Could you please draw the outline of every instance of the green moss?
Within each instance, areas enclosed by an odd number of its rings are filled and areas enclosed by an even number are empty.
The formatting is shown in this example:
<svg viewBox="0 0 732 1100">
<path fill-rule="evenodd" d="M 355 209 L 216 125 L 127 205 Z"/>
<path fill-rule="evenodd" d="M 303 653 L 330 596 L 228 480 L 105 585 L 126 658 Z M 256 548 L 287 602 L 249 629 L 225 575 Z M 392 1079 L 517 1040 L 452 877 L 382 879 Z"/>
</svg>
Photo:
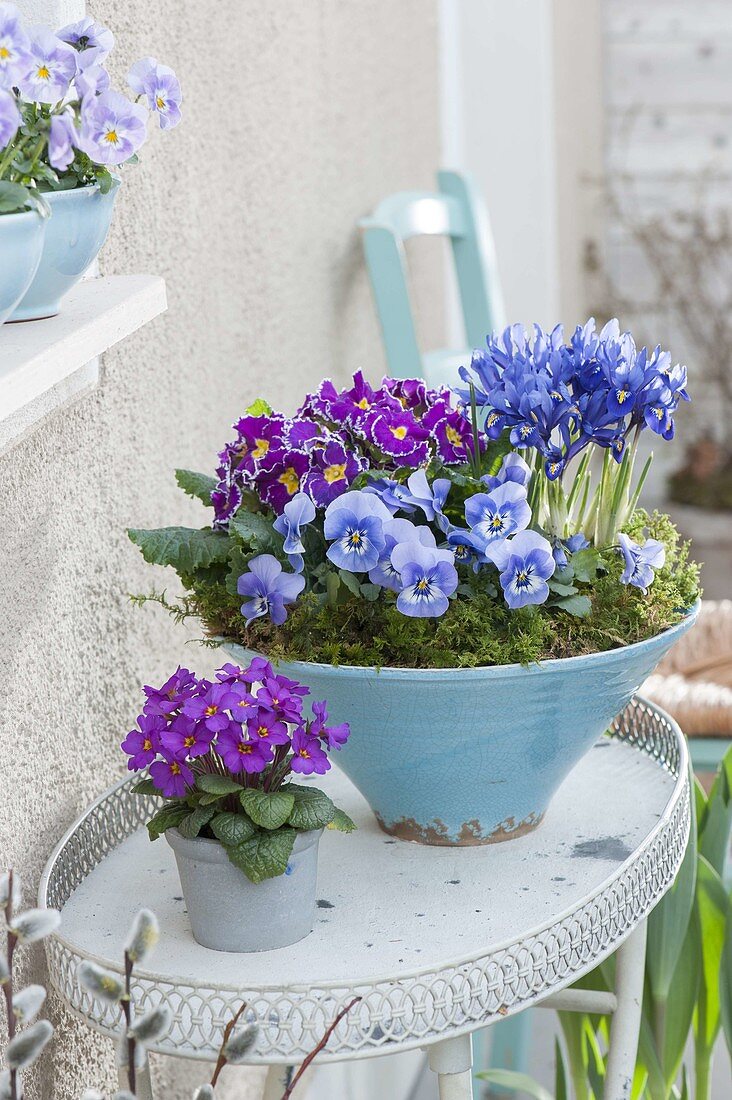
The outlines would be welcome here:
<svg viewBox="0 0 732 1100">
<path fill-rule="evenodd" d="M 645 639 L 676 623 L 699 595 L 699 568 L 689 560 L 689 545 L 682 541 L 667 515 L 637 512 L 627 532 L 634 538 L 656 537 L 666 545 L 667 557 L 647 595 L 635 588 L 619 584 L 623 561 L 616 551 L 607 552 L 602 559 L 608 571 L 590 584 L 579 586 L 592 602 L 592 612 L 580 619 L 556 607 L 538 606 L 511 612 L 502 600 L 480 594 L 474 599 L 455 599 L 440 619 L 411 619 L 398 612 L 392 600 L 350 599 L 335 606 L 322 605 L 310 594 L 300 598 L 281 628 L 259 619 L 246 631 L 240 609 L 240 598 L 227 592 L 223 585 L 193 583 L 188 609 L 201 618 L 208 634 L 228 637 L 277 659 L 288 658 L 338 664 L 445 668 L 531 662 L 608 650 Z"/>
</svg>

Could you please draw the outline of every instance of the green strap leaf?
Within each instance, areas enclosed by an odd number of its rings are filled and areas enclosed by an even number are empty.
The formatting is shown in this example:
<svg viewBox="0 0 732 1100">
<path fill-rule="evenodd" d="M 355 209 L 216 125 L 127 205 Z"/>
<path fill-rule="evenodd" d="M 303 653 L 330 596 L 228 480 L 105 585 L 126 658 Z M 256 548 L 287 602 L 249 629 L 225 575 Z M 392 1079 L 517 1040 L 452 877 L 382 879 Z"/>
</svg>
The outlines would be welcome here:
<svg viewBox="0 0 732 1100">
<path fill-rule="evenodd" d="M 285 873 L 297 833 L 294 829 L 282 828 L 273 831 L 257 832 L 250 840 L 233 847 L 225 847 L 229 858 L 254 884 L 270 878 L 277 877 Z"/>
<path fill-rule="evenodd" d="M 346 833 L 350 833 L 356 830 L 357 826 L 353 821 L 343 810 L 336 808 L 334 815 L 327 828 L 337 830 Z"/>
<path fill-rule="evenodd" d="M 551 1093 L 537 1081 L 524 1073 L 505 1069 L 491 1069 L 474 1075 L 479 1079 L 490 1082 L 500 1088 L 522 1093 L 536 1100 L 555 1100 Z"/>
<path fill-rule="evenodd" d="M 201 830 L 209 821 L 213 816 L 215 812 L 215 807 L 210 805 L 199 805 L 180 821 L 177 827 L 182 835 L 188 839 L 192 839 L 198 836 Z"/>
<path fill-rule="evenodd" d="M 226 562 L 231 545 L 229 537 L 221 532 L 214 531 L 209 528 L 199 530 L 181 527 L 172 527 L 152 530 L 128 529 L 129 539 L 138 546 L 147 562 L 163 566 L 171 566 L 180 573 L 190 574 L 201 568 L 209 568 L 212 564 Z"/>
<path fill-rule="evenodd" d="M 177 469 L 175 475 L 177 484 L 188 496 L 200 500 L 204 505 L 212 506 L 211 495 L 217 484 L 216 479 L 208 475 L 184 469 Z"/>
<path fill-rule="evenodd" d="M 698 861 L 696 907 L 699 922 L 702 962 L 695 1031 L 697 1057 L 700 1050 L 710 1056 L 721 1024 L 720 987 L 719 976 L 730 904 L 719 875 L 701 854 Z"/>
<path fill-rule="evenodd" d="M 251 839 L 257 831 L 255 826 L 248 816 L 242 813 L 223 812 L 216 815 L 211 822 L 211 828 L 218 840 L 226 847 L 231 847 L 240 845 Z"/>
<path fill-rule="evenodd" d="M 728 911 L 724 943 L 721 956 L 719 997 L 720 1001 L 720 1015 L 728 1050 L 732 1058 L 732 898 L 730 898 L 730 907 Z"/>
<path fill-rule="evenodd" d="M 242 790 L 239 797 L 241 804 L 251 819 L 258 825 L 267 830 L 274 830 L 279 828 L 287 822 L 295 804 L 295 795 L 287 790 L 281 790 L 274 792 L 267 792 L 250 788 Z"/>
<path fill-rule="evenodd" d="M 336 809 L 330 798 L 317 788 L 312 788 L 291 784 L 283 788 L 294 795 L 294 805 L 289 817 L 289 824 L 296 829 L 304 831 L 322 828 L 328 825 L 335 819 Z"/>
<path fill-rule="evenodd" d="M 177 827 L 180 823 L 190 812 L 190 808 L 185 801 L 173 801 L 160 808 L 147 824 L 148 832 L 151 840 L 155 840 L 168 829 Z"/>
</svg>

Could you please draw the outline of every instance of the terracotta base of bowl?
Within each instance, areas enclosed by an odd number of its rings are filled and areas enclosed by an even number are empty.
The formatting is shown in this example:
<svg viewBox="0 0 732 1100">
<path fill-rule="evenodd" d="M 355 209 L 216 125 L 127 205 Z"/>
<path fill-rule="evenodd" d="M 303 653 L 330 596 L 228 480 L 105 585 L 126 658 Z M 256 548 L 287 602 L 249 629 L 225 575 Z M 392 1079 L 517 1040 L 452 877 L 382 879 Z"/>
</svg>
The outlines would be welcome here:
<svg viewBox="0 0 732 1100">
<path fill-rule="evenodd" d="M 545 813 L 533 814 L 517 824 L 510 817 L 489 834 L 485 834 L 480 822 L 476 820 L 465 822 L 459 832 L 457 839 L 451 839 L 446 824 L 436 819 L 430 826 L 423 826 L 413 819 L 402 819 L 388 826 L 378 814 L 375 815 L 379 825 L 384 832 L 395 837 L 425 845 L 457 847 L 483 845 L 505 842 L 527 834 L 535 830 L 541 824 Z"/>
</svg>

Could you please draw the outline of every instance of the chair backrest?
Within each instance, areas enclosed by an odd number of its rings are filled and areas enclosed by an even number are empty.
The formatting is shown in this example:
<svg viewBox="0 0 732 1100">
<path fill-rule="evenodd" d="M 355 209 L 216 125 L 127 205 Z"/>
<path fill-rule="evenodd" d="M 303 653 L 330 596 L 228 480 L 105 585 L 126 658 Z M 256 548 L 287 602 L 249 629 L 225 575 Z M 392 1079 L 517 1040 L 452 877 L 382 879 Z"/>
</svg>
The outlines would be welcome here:
<svg viewBox="0 0 732 1100">
<path fill-rule="evenodd" d="M 404 242 L 417 235 L 441 235 L 450 237 L 467 341 L 471 347 L 482 346 L 487 334 L 505 324 L 503 301 L 498 276 L 494 245 L 486 208 L 468 177 L 452 171 L 439 171 L 437 192 L 401 192 L 385 198 L 371 216 L 360 221 L 365 255 L 380 322 L 390 374 L 396 377 L 419 376 L 424 373 L 424 360 L 418 345 L 408 285 L 408 274 Z"/>
</svg>

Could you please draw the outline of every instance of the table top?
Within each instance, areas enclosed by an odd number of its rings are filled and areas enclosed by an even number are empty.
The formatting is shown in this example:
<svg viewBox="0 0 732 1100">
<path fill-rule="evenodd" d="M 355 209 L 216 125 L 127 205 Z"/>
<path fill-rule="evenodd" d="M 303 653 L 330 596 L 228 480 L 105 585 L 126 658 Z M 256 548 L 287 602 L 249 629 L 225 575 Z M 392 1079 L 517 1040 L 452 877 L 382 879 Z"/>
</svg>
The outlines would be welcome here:
<svg viewBox="0 0 732 1100">
<path fill-rule="evenodd" d="M 244 999 L 261 1030 L 252 1062 L 294 1062 L 310 1051 L 340 1008 L 356 995 L 364 998 L 339 1026 L 324 1056 L 353 1057 L 424 1045 L 483 1025 L 544 998 L 593 968 L 644 918 L 673 880 L 689 835 L 689 796 L 684 739 L 669 717 L 639 700 L 618 719 L 612 737 L 602 737 L 561 786 L 540 829 L 502 844 L 464 848 L 428 847 L 392 839 L 380 831 L 364 799 L 337 770 L 320 782 L 357 823 L 360 829 L 349 836 L 326 830 L 320 847 L 317 923 L 308 939 L 277 951 L 238 955 L 211 951 L 196 944 L 189 928 L 172 851 L 163 839 L 151 844 L 140 824 L 149 814 L 148 800 L 130 794 L 129 780 L 106 793 L 69 832 L 50 861 L 41 889 L 41 902 L 63 908 L 62 931 L 47 945 L 52 981 L 67 1002 L 93 1026 L 112 1033 L 118 1026 L 118 1010 L 95 1000 L 74 981 L 79 959 L 89 958 L 120 971 L 124 940 L 133 916 L 143 905 L 157 913 L 163 934 L 152 958 L 136 979 L 136 997 L 147 1007 L 166 999 L 175 1013 L 172 1033 L 155 1049 L 200 1058 L 213 1058 L 225 1023 Z"/>
</svg>

